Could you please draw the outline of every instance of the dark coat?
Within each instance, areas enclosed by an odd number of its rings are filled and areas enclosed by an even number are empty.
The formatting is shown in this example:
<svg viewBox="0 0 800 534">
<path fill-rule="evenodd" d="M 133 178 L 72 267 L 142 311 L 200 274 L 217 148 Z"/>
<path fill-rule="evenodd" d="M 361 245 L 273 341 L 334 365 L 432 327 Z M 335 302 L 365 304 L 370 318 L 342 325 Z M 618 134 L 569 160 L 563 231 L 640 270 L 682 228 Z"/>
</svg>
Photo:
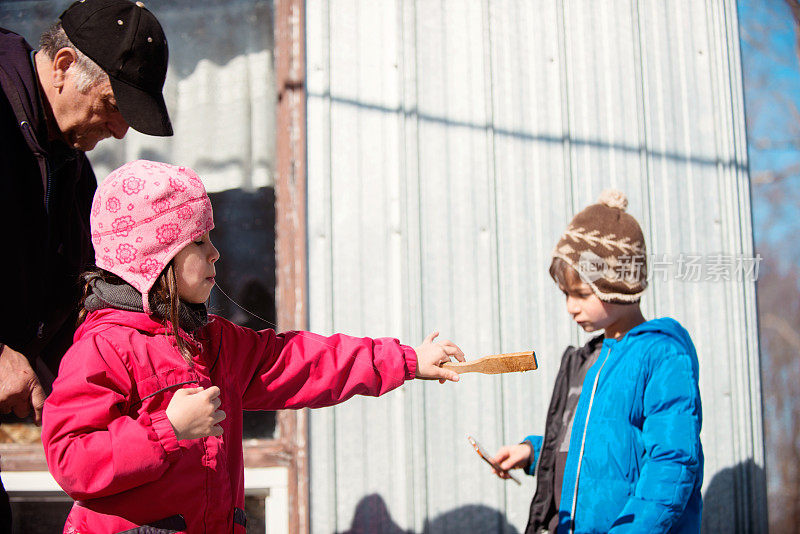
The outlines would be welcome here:
<svg viewBox="0 0 800 534">
<path fill-rule="evenodd" d="M 600 335 L 591 339 L 583 346 L 578 348 L 571 346 L 566 349 L 561 360 L 561 365 L 555 381 L 550 405 L 547 413 L 544 437 L 540 451 L 537 455 L 538 461 L 531 467 L 536 470 L 537 488 L 531 503 L 526 534 L 534 534 L 546 529 L 552 517 L 559 512 L 554 502 L 555 486 L 555 462 L 558 445 L 557 440 L 561 429 L 571 378 L 577 374 L 588 357 L 593 354 L 603 342 L 604 336 Z"/>
<path fill-rule="evenodd" d="M 48 380 L 36 366 L 36 359 L 41 358 L 55 375 L 61 357 L 71 344 L 80 292 L 79 275 L 93 258 L 89 229 L 89 212 L 93 195 L 97 185 L 90 163 L 84 154 L 61 143 L 48 141 L 46 116 L 31 56 L 32 47 L 20 36 L 0 27 L 0 204 L 0 242 L 2 246 L 0 269 L 3 296 L 0 314 L 0 341 L 27 356 L 47 388 Z"/>
</svg>

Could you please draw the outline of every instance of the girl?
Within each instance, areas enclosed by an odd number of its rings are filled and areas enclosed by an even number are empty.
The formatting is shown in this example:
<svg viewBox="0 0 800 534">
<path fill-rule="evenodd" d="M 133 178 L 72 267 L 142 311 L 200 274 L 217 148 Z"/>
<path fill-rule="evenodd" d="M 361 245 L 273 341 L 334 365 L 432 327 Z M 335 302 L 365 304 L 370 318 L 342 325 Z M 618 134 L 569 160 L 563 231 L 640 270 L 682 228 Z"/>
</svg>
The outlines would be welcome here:
<svg viewBox="0 0 800 534">
<path fill-rule="evenodd" d="M 416 350 L 389 338 L 373 339 L 335 335 L 328 338 L 305 332 L 252 331 L 206 313 L 205 303 L 214 284 L 215 264 L 219 256 L 208 235 L 214 226 L 210 201 L 198 176 L 188 168 L 137 160 L 112 172 L 95 193 L 90 221 L 97 269 L 87 274 L 79 326 L 44 409 L 42 436 L 49 469 L 62 488 L 76 501 L 66 521 L 64 533 L 124 532 L 245 532 L 242 439 L 242 411 L 330 406 L 357 394 L 379 396 L 414 378 L 458 381 L 458 375 L 439 366 L 452 357 L 464 361 L 462 351 L 451 342 L 434 343 L 434 332 Z"/>
</svg>

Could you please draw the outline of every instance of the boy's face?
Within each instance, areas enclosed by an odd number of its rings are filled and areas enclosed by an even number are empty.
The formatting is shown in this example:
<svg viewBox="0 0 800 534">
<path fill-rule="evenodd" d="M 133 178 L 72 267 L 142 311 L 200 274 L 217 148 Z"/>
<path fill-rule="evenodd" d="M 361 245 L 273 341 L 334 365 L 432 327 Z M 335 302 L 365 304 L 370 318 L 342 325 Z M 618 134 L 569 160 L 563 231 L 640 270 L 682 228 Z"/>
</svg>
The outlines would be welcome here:
<svg viewBox="0 0 800 534">
<path fill-rule="evenodd" d="M 559 287 L 565 295 L 567 310 L 575 321 L 587 332 L 600 331 L 617 322 L 626 309 L 624 305 L 609 303 L 600 300 L 594 293 L 589 285 L 579 279 L 570 281 L 566 287 L 559 285 Z"/>
<path fill-rule="evenodd" d="M 186 245 L 174 258 L 174 265 L 179 297 L 186 302 L 198 304 L 206 302 L 215 283 L 215 268 L 214 264 L 220 257 L 219 253 L 210 240 L 209 233 L 206 233 Z"/>
</svg>

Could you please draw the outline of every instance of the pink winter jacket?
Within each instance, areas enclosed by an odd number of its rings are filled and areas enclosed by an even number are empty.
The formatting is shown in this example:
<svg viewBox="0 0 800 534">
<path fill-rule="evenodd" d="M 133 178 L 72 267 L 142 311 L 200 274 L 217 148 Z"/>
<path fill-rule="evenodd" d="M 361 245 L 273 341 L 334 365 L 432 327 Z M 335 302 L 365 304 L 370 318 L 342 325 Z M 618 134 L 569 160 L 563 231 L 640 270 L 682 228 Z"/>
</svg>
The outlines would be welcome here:
<svg viewBox="0 0 800 534">
<path fill-rule="evenodd" d="M 305 332 L 252 331 L 215 316 L 194 336 L 202 350 L 190 367 L 176 349 L 174 338 L 165 334 L 164 326 L 143 313 L 106 309 L 90 313 L 75 335 L 75 342 L 62 361 L 58 376 L 44 409 L 42 436 L 49 469 L 62 488 L 76 501 L 68 517 L 64 533 L 116 533 L 147 525 L 191 533 L 244 533 L 244 476 L 242 446 L 242 410 L 271 410 L 335 405 L 357 394 L 377 396 L 394 389 L 416 374 L 416 352 L 393 339 L 356 338 L 342 335 L 325 337 Z M 224 413 L 223 436 L 178 441 L 164 411 L 177 388 L 218 385 Z"/>
</svg>

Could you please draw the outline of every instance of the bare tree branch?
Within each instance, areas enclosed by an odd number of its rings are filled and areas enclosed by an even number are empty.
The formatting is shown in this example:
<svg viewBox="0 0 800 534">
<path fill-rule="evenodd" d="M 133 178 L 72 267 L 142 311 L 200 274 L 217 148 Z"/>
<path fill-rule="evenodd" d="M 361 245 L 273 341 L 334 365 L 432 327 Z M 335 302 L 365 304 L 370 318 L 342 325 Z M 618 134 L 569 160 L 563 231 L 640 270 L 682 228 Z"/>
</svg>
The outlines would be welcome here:
<svg viewBox="0 0 800 534">
<path fill-rule="evenodd" d="M 800 163 L 796 163 L 778 171 L 772 171 L 774 170 L 758 172 L 752 175 L 752 183 L 755 185 L 771 184 L 783 181 L 789 178 L 791 178 L 800 174 Z"/>
<path fill-rule="evenodd" d="M 751 140 L 750 144 L 752 148 L 759 150 L 800 150 L 800 139 L 780 140 L 765 138 L 760 138 L 758 139 Z"/>
<path fill-rule="evenodd" d="M 800 32 L 800 12 L 800 0 L 785 0 L 791 11 L 796 24 L 795 24 L 797 39 L 797 50 L 800 55 Z"/>
<path fill-rule="evenodd" d="M 762 322 L 762 327 L 767 327 L 773 330 L 796 351 L 800 352 L 800 336 L 788 321 L 782 317 L 772 313 L 767 313 L 763 315 Z"/>
</svg>

